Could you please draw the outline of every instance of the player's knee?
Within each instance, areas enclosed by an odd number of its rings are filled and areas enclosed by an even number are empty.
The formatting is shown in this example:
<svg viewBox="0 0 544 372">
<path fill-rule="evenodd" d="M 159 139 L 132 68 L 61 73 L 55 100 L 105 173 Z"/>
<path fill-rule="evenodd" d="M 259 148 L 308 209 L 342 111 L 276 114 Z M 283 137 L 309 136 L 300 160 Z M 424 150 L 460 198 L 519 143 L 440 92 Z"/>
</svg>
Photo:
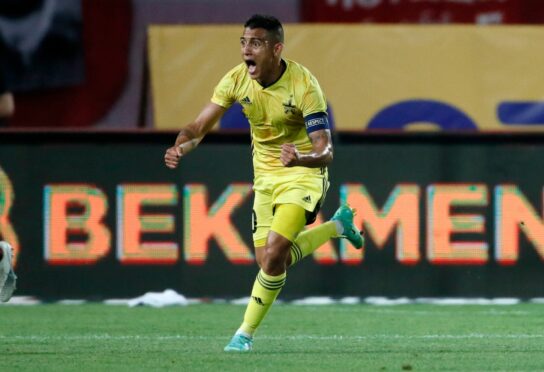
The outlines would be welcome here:
<svg viewBox="0 0 544 372">
<path fill-rule="evenodd" d="M 286 259 L 285 254 L 282 249 L 273 246 L 271 247 L 266 247 L 264 256 L 262 257 L 260 265 L 264 272 L 270 275 L 278 275 L 284 272 L 286 268 Z"/>
<path fill-rule="evenodd" d="M 256 257 L 256 262 L 260 269 L 261 267 L 262 269 L 263 264 L 262 263 L 263 259 L 260 257 Z"/>
<path fill-rule="evenodd" d="M 263 253 L 261 261 L 261 268 L 266 274 L 273 275 L 279 275 L 285 272 L 287 257 L 290 253 L 290 248 L 292 244 L 287 238 L 271 230 L 267 238 L 267 242 L 263 250 Z"/>
</svg>

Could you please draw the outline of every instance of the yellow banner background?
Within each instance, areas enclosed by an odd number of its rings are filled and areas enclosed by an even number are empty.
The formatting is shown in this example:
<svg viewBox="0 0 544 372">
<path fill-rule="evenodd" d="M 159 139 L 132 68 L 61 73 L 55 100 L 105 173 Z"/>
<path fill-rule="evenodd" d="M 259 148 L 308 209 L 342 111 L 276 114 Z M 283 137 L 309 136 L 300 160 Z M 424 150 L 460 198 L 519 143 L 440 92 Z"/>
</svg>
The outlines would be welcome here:
<svg viewBox="0 0 544 372">
<path fill-rule="evenodd" d="M 283 56 L 301 63 L 310 69 L 319 80 L 333 110 L 337 129 L 356 130 L 365 129 L 372 118 L 383 109 L 398 102 L 417 99 L 436 100 L 458 108 L 474 121 L 480 130 L 516 130 L 539 129 L 544 126 L 505 126 L 497 118 L 497 106 L 504 101 L 536 101 L 544 98 L 544 77 L 542 71 L 544 64 L 544 28 L 528 26 L 414 26 L 320 25 L 285 24 L 286 44 Z M 210 99 L 215 85 L 226 72 L 241 61 L 239 39 L 243 30 L 242 26 L 211 26 L 151 26 L 149 30 L 149 52 L 155 124 L 158 129 L 176 129 L 195 118 L 199 111 Z M 410 128 L 433 129 L 428 123 L 421 123 Z"/>
</svg>

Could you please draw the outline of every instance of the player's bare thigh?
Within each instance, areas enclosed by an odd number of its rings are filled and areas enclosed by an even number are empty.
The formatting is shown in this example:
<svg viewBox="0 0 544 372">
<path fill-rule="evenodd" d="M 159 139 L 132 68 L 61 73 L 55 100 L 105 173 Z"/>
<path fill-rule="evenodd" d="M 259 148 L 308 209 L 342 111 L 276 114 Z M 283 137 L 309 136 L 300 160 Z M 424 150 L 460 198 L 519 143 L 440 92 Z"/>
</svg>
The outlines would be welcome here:
<svg viewBox="0 0 544 372">
<path fill-rule="evenodd" d="M 306 223 L 306 212 L 304 208 L 294 204 L 282 204 L 276 206 L 274 217 L 268 233 L 265 245 L 260 247 L 257 246 L 256 251 L 257 261 L 264 272 L 270 275 L 278 275 L 284 272 L 287 266 L 289 266 L 291 257 L 290 252 L 292 244 Z"/>
</svg>

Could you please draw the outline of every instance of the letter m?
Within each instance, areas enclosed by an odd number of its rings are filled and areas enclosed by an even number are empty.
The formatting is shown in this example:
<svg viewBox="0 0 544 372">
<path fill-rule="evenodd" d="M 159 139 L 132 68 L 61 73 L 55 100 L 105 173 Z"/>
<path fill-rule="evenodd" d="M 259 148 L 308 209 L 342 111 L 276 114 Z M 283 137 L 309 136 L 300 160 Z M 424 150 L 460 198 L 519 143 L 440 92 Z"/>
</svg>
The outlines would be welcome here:
<svg viewBox="0 0 544 372">
<path fill-rule="evenodd" d="M 342 203 L 348 203 L 351 207 L 356 209 L 355 224 L 360 228 L 365 228 L 366 245 L 371 239 L 379 249 L 384 246 L 392 233 L 396 230 L 396 258 L 403 264 L 415 264 L 420 260 L 419 243 L 419 211 L 420 187 L 415 184 L 399 184 L 392 190 L 382 209 L 378 208 L 364 185 L 360 184 L 346 184 L 341 186 L 340 193 Z M 343 238 L 340 251 L 342 261 L 348 264 L 356 264 L 362 260 L 362 250 L 355 250 Z"/>
</svg>

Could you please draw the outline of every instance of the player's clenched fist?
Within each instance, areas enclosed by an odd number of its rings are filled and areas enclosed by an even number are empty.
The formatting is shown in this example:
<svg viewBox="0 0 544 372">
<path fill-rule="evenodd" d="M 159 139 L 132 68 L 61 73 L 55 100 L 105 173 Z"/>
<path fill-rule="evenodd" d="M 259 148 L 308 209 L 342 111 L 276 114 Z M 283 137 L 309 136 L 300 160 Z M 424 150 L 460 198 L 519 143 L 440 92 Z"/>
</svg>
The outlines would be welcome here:
<svg viewBox="0 0 544 372">
<path fill-rule="evenodd" d="M 297 165 L 299 158 L 299 153 L 294 144 L 289 143 L 287 144 L 283 144 L 281 148 L 281 150 L 280 159 L 283 165 L 287 167 L 292 167 Z"/>
<path fill-rule="evenodd" d="M 166 166 L 171 169 L 175 169 L 178 165 L 182 155 L 181 149 L 177 146 L 172 146 L 174 147 L 171 147 L 166 150 L 164 158 Z"/>
</svg>

